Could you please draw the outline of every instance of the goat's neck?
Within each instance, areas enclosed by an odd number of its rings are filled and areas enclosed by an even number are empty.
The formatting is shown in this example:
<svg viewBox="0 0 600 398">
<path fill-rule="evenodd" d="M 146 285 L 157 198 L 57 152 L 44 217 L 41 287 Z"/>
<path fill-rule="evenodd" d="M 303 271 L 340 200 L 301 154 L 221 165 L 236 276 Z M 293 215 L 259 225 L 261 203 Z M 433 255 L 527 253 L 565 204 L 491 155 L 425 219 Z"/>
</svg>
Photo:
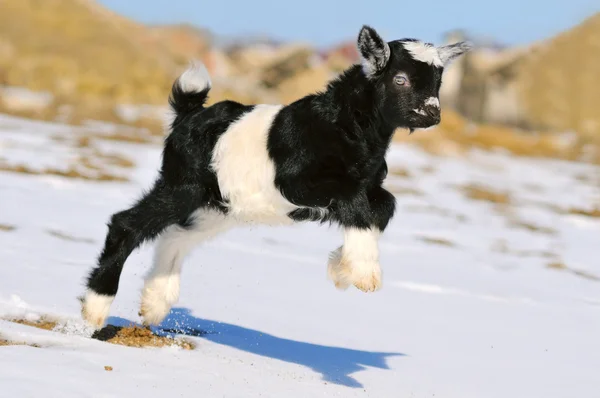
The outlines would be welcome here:
<svg viewBox="0 0 600 398">
<path fill-rule="evenodd" d="M 361 130 L 361 134 L 366 139 L 388 144 L 394 132 L 394 128 L 386 122 L 381 113 L 377 96 L 376 89 L 366 78 L 359 65 L 355 65 L 347 70 L 334 81 L 330 83 L 326 92 L 331 100 L 340 105 L 342 110 L 354 124 L 348 128 L 354 128 L 358 125 Z"/>
</svg>

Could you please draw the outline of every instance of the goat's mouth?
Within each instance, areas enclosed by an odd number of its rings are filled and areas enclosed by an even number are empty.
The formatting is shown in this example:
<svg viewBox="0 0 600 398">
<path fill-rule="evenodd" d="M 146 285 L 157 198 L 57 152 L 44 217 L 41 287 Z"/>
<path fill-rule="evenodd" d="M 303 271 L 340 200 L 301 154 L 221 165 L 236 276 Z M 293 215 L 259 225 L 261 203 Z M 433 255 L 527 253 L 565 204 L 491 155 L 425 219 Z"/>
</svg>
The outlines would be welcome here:
<svg viewBox="0 0 600 398">
<path fill-rule="evenodd" d="M 431 118 L 423 119 L 419 118 L 418 120 L 415 120 L 407 126 L 409 130 L 409 135 L 413 133 L 417 130 L 425 130 L 436 126 L 439 124 L 439 120 L 435 119 L 429 119 Z"/>
</svg>

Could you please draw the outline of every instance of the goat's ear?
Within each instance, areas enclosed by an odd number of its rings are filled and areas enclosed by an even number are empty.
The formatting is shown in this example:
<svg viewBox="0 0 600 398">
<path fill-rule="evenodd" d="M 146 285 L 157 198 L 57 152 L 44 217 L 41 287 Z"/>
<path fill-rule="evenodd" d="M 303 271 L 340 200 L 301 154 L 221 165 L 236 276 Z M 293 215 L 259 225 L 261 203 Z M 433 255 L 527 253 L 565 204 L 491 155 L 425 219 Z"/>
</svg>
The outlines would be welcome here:
<svg viewBox="0 0 600 398">
<path fill-rule="evenodd" d="M 438 53 L 443 65 L 446 65 L 456 58 L 464 54 L 472 49 L 472 43 L 463 41 L 456 43 L 439 47 L 438 48 Z"/>
<path fill-rule="evenodd" d="M 368 78 L 381 71 L 388 63 L 390 56 L 390 49 L 388 43 L 382 39 L 376 31 L 371 26 L 364 25 L 361 30 L 358 37 L 358 48 L 362 58 L 363 69 Z"/>
</svg>

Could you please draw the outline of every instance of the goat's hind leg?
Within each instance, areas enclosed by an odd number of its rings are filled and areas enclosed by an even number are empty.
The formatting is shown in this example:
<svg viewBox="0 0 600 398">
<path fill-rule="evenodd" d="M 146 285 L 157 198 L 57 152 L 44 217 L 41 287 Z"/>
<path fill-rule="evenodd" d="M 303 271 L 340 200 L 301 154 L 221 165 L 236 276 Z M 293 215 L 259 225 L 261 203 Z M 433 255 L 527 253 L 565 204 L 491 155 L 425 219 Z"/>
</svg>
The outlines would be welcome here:
<svg viewBox="0 0 600 398">
<path fill-rule="evenodd" d="M 172 307 L 179 300 L 181 266 L 185 258 L 195 246 L 228 229 L 232 226 L 232 222 L 222 213 L 215 210 L 199 209 L 190 218 L 190 223 L 185 225 L 175 224 L 167 228 L 160 236 L 156 247 L 153 267 L 147 275 L 142 293 L 140 314 L 143 318 L 144 325 L 157 325 L 166 317 Z"/>
<path fill-rule="evenodd" d="M 82 316 L 90 324 L 96 328 L 102 327 L 108 315 L 111 305 L 118 290 L 120 276 L 125 262 L 131 253 L 145 241 L 153 239 L 167 227 L 192 213 L 193 197 L 185 196 L 186 200 L 181 203 L 175 203 L 174 196 L 177 191 L 164 187 L 159 180 L 152 190 L 145 195 L 131 208 L 114 214 L 111 218 L 103 250 L 98 259 L 98 264 L 90 273 L 87 280 L 87 290 L 85 295 L 82 299 Z"/>
</svg>

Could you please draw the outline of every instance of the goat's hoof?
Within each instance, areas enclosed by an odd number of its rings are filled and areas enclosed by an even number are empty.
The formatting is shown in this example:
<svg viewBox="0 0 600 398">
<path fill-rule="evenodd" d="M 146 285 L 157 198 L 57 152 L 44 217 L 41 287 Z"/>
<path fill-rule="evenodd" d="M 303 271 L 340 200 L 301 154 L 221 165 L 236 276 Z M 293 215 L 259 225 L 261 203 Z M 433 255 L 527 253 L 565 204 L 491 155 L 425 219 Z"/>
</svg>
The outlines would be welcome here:
<svg viewBox="0 0 600 398">
<path fill-rule="evenodd" d="M 114 300 L 114 296 L 101 295 L 89 290 L 84 297 L 80 297 L 78 298 L 81 304 L 81 316 L 86 323 L 96 330 L 101 329 L 104 325 L 109 314 L 110 306 Z"/>
<path fill-rule="evenodd" d="M 328 277 L 334 284 L 337 289 L 341 290 L 345 290 L 352 284 L 351 277 L 351 270 L 347 262 L 343 261 L 341 254 L 341 247 L 331 253 L 330 256 L 327 269 L 328 273 Z"/>
<path fill-rule="evenodd" d="M 154 300 L 149 302 L 142 300 L 142 304 L 140 309 L 139 314 L 142 318 L 142 324 L 145 326 L 158 325 L 164 320 L 171 310 L 171 306 L 168 302 L 160 300 Z"/>
<path fill-rule="evenodd" d="M 354 283 L 353 283 L 356 288 L 366 293 L 370 292 L 374 292 L 380 289 L 382 284 L 381 279 L 381 272 L 377 270 L 370 273 L 355 279 Z"/>
</svg>

